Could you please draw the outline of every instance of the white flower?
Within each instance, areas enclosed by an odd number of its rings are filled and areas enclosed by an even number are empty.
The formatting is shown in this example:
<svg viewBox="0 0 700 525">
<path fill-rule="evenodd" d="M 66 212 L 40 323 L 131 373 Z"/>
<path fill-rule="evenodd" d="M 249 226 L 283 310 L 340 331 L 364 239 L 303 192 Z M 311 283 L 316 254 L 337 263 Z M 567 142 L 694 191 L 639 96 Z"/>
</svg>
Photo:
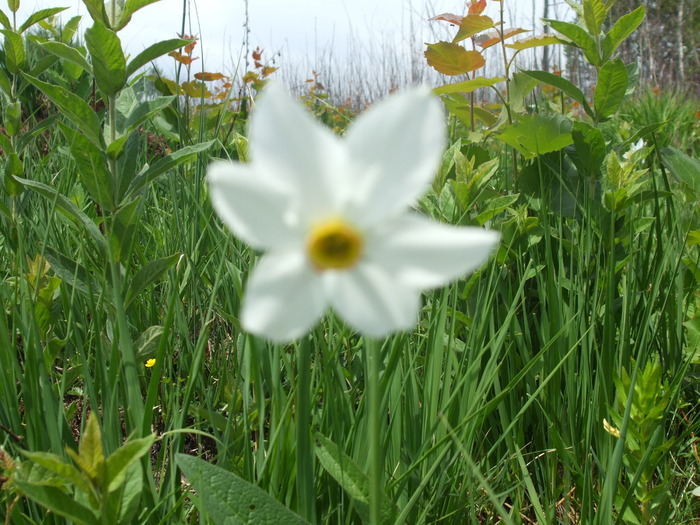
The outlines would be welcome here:
<svg viewBox="0 0 700 525">
<path fill-rule="evenodd" d="M 390 97 L 362 114 L 341 139 L 318 122 L 279 87 L 271 84 L 261 96 L 252 117 L 249 136 L 250 164 L 217 161 L 209 167 L 208 176 L 213 207 L 233 233 L 256 249 L 266 251 L 248 279 L 241 315 L 242 326 L 249 332 L 280 342 L 292 340 L 308 332 L 329 306 L 352 327 L 374 338 L 410 328 L 418 319 L 421 289 L 442 286 L 484 263 L 498 242 L 498 233 L 483 229 L 442 225 L 408 209 L 428 187 L 441 158 L 445 142 L 445 125 L 440 103 L 423 87 Z"/>
</svg>

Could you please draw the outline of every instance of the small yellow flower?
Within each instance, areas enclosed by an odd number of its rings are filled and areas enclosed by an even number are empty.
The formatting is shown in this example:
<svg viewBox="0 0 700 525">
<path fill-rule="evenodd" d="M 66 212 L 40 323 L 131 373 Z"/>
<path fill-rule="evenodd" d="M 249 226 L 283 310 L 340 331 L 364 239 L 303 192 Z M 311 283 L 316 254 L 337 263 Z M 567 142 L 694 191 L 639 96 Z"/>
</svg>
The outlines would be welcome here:
<svg viewBox="0 0 700 525">
<path fill-rule="evenodd" d="M 620 431 L 609 423 L 604 417 L 603 421 L 603 425 L 606 432 L 615 437 L 618 438 L 620 437 Z"/>
<path fill-rule="evenodd" d="M 145 367 L 149 368 L 154 366 L 156 363 L 156 359 L 151 358 L 153 359 L 148 359 L 145 364 Z"/>
</svg>

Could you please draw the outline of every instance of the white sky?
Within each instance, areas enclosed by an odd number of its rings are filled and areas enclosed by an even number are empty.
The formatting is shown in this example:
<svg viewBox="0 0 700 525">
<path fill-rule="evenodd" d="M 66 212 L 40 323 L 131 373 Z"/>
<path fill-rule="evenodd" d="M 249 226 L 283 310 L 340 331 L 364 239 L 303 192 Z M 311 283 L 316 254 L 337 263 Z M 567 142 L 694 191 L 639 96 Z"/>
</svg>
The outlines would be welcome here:
<svg viewBox="0 0 700 525">
<path fill-rule="evenodd" d="M 445 31 L 449 36 L 449 26 L 443 22 L 427 22 L 428 17 L 447 12 L 463 15 L 466 2 L 462 0 L 248 0 L 250 27 L 249 41 L 251 50 L 258 46 L 265 49 L 264 59 L 279 51 L 283 54 L 281 60 L 313 61 L 314 55 L 332 49 L 334 56 L 342 56 L 348 46 L 355 46 L 360 42 L 368 46 L 391 41 L 401 45 L 421 45 L 427 41 L 436 42 L 434 31 Z M 235 69 L 244 41 L 245 0 L 161 0 L 137 12 L 128 26 L 119 34 L 128 53 L 134 55 L 157 41 L 175 37 L 182 27 L 183 3 L 188 3 L 191 12 L 186 32 L 200 35 L 201 41 L 195 54 L 204 57 L 204 70 L 231 73 Z M 18 24 L 36 10 L 49 7 L 71 7 L 62 16 L 64 22 L 74 15 L 83 15 L 82 31 L 92 23 L 81 0 L 21 0 Z M 517 18 L 521 26 L 528 28 L 532 26 L 533 5 L 536 9 L 537 17 L 541 16 L 540 0 L 507 0 L 505 5 L 517 11 Z M 497 18 L 498 2 L 488 2 L 487 15 Z M 3 11 L 11 15 L 3 4 Z"/>
</svg>

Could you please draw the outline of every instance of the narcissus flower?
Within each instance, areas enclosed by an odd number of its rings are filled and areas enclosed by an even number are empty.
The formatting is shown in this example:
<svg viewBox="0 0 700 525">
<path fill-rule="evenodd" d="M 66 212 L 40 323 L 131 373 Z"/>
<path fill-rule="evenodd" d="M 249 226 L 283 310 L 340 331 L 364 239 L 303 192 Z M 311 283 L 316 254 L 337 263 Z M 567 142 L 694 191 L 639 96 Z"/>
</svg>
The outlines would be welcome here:
<svg viewBox="0 0 700 525">
<path fill-rule="evenodd" d="M 278 86 L 268 85 L 254 111 L 249 132 L 250 164 L 217 161 L 209 167 L 208 178 L 213 207 L 226 225 L 238 237 L 264 253 L 248 279 L 241 314 L 242 327 L 251 333 L 283 343 L 308 333 L 329 306 L 350 326 L 373 338 L 412 328 L 418 317 L 421 290 L 444 285 L 484 263 L 498 242 L 498 233 L 480 228 L 458 227 L 437 223 L 409 208 L 430 185 L 445 146 L 445 124 L 441 106 L 427 88 L 415 88 L 387 98 L 362 114 L 341 139 L 319 123 Z"/>
</svg>

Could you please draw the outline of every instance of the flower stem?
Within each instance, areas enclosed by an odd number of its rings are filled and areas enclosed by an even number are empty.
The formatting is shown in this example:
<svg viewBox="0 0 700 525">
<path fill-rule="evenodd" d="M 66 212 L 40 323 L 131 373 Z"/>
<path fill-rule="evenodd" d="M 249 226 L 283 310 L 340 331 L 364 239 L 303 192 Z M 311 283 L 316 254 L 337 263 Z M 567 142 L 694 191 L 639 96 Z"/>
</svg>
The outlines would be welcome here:
<svg viewBox="0 0 700 525">
<path fill-rule="evenodd" d="M 381 344 L 377 341 L 365 338 L 366 359 L 366 390 L 368 398 L 369 455 L 370 499 L 370 524 L 375 525 L 381 524 L 381 508 L 383 492 L 383 458 L 381 452 L 381 422 L 382 418 L 381 409 L 381 392 L 379 376 L 379 372 L 381 357 Z"/>
<path fill-rule="evenodd" d="M 296 387 L 297 401 L 296 411 L 297 441 L 296 446 L 297 480 L 296 486 L 299 509 L 302 516 L 312 523 L 316 522 L 314 470 L 312 445 L 310 437 L 311 433 L 311 402 L 310 398 L 311 382 L 311 367 L 310 344 L 308 337 L 303 337 L 297 349 L 297 383 Z"/>
</svg>

